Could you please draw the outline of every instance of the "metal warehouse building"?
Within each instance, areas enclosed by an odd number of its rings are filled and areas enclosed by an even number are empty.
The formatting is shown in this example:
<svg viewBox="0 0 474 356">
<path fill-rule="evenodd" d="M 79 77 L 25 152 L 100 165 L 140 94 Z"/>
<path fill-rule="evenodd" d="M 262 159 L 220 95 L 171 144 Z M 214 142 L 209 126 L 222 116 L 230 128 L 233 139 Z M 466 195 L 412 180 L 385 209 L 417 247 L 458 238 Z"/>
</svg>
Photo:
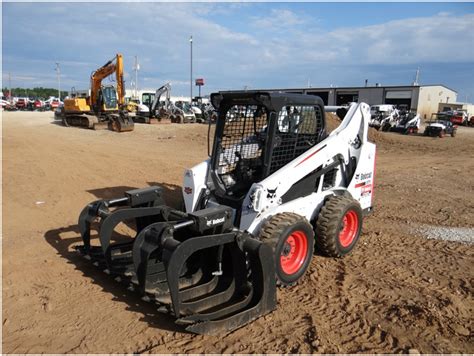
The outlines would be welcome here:
<svg viewBox="0 0 474 356">
<path fill-rule="evenodd" d="M 279 91 L 297 93 L 302 93 L 320 96 L 326 105 L 343 105 L 352 102 L 364 102 L 370 105 L 383 104 L 405 105 L 411 109 L 417 111 L 425 119 L 429 119 L 432 113 L 438 112 L 439 103 L 455 103 L 457 100 L 457 92 L 443 85 L 422 85 L 400 86 L 385 86 L 375 85 L 377 86 L 357 87 L 341 87 L 319 88 L 273 89 L 269 91 Z"/>
</svg>

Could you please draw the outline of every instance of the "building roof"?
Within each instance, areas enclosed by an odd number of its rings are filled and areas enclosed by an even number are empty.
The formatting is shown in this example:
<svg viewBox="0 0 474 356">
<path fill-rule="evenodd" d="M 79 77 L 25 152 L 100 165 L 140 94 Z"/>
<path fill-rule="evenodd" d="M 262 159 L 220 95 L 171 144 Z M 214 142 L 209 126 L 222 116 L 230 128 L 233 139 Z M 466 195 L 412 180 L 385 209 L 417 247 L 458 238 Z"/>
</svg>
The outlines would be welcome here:
<svg viewBox="0 0 474 356">
<path fill-rule="evenodd" d="M 345 87 L 347 86 L 341 87 L 316 87 L 290 88 L 278 89 L 280 88 L 272 89 L 257 89 L 263 91 L 277 91 L 298 90 L 302 90 L 300 91 L 307 90 L 335 90 L 333 89 L 342 90 L 356 90 L 363 89 L 386 88 L 405 88 L 403 89 L 412 88 L 428 87 L 435 86 L 440 86 L 457 93 L 457 91 L 446 86 L 442 84 L 427 84 L 425 85 L 391 85 L 369 86 L 363 86 Z"/>
</svg>

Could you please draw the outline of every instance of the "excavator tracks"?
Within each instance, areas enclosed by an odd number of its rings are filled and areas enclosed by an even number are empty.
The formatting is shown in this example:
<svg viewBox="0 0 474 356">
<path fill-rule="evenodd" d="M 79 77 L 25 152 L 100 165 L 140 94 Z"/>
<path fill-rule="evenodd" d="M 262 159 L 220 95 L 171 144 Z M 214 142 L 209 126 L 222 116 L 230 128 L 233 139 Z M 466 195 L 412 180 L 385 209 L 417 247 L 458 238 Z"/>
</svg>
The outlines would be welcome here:
<svg viewBox="0 0 474 356">
<path fill-rule="evenodd" d="M 82 114 L 66 114 L 62 119 L 63 125 L 67 127 L 80 127 L 84 128 L 97 130 L 104 129 L 108 128 L 107 122 L 99 122 L 99 120 L 96 116 L 92 115 Z"/>
<path fill-rule="evenodd" d="M 132 119 L 127 116 L 122 116 L 118 114 L 113 114 L 106 117 L 98 117 L 94 115 L 84 114 L 63 114 L 62 118 L 62 122 L 64 126 L 69 127 L 78 127 L 95 130 L 110 129 L 117 132 L 124 132 L 133 131 L 134 127 L 134 123 Z"/>
</svg>

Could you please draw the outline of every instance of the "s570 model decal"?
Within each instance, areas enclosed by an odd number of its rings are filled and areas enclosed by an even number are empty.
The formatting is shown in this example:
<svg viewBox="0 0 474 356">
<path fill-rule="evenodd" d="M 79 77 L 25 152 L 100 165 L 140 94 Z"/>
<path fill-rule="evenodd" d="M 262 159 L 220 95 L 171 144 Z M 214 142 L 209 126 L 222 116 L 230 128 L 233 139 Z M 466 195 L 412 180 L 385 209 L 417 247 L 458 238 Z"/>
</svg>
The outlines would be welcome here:
<svg viewBox="0 0 474 356">
<path fill-rule="evenodd" d="M 368 172 L 370 173 L 364 173 L 356 174 L 355 177 L 356 180 L 363 180 L 370 179 L 372 176 L 372 172 Z"/>
</svg>

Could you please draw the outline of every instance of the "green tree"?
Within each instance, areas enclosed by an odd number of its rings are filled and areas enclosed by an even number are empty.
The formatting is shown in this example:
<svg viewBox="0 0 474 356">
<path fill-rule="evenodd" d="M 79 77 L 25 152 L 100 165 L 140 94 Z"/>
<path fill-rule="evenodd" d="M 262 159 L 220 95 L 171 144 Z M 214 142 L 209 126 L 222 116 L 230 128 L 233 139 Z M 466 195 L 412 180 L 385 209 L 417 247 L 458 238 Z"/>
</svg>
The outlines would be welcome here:
<svg viewBox="0 0 474 356">
<path fill-rule="evenodd" d="M 47 99 L 51 96 L 57 97 L 58 93 L 57 89 L 51 88 L 36 87 L 34 88 L 12 88 L 11 93 L 13 97 L 28 97 L 32 99 L 39 99 L 43 100 Z M 2 93 L 3 91 L 4 96 L 7 96 L 9 92 L 9 88 L 2 88 Z M 68 91 L 61 91 L 61 99 L 68 95 Z"/>
</svg>

